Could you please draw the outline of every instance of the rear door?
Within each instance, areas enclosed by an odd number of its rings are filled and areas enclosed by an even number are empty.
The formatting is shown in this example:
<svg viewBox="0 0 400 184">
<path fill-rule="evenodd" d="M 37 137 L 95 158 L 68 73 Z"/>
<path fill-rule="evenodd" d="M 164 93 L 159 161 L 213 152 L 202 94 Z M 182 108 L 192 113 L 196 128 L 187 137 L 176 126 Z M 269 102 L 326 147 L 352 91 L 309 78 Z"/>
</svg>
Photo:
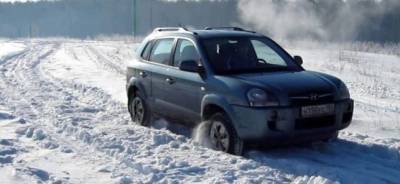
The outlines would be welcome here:
<svg viewBox="0 0 400 184">
<path fill-rule="evenodd" d="M 162 39 L 154 40 L 153 47 L 149 56 L 149 61 L 152 66 L 152 95 L 154 99 L 154 104 L 153 108 L 154 112 L 159 114 L 163 116 L 169 116 L 173 109 L 170 108 L 170 105 L 167 100 L 169 95 L 173 92 L 169 85 L 168 80 L 172 69 L 171 64 L 172 51 L 175 43 L 175 38 L 164 38 Z"/>
<path fill-rule="evenodd" d="M 140 59 L 143 61 L 139 63 L 142 64 L 140 67 L 136 67 L 136 73 L 135 71 L 136 76 L 141 82 L 141 83 L 143 86 L 146 94 L 150 97 L 149 99 L 151 99 L 151 76 L 152 71 L 151 66 L 141 63 L 145 63 L 148 58 L 149 57 L 153 42 L 151 41 L 149 41 L 146 45 L 143 51 L 140 56 Z"/>
<path fill-rule="evenodd" d="M 149 102 L 151 102 L 151 80 L 152 66 L 147 63 L 148 57 L 150 53 L 152 45 L 152 41 L 148 41 L 145 45 L 143 49 L 140 49 L 140 53 L 136 56 L 132 62 L 128 62 L 127 65 L 127 84 L 131 85 L 132 79 L 135 79 L 136 84 L 134 85 L 139 85 L 140 89 L 144 91 L 141 92 L 148 98 Z M 148 104 L 151 105 L 151 103 Z"/>
</svg>

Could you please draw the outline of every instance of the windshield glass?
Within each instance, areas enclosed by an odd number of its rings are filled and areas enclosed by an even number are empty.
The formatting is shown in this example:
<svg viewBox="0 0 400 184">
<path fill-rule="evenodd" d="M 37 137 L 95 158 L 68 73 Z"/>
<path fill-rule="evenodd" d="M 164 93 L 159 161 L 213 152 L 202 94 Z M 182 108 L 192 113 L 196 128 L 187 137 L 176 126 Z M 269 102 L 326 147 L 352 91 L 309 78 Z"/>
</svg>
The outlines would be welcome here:
<svg viewBox="0 0 400 184">
<path fill-rule="evenodd" d="M 268 39 L 260 37 L 235 37 L 231 38 L 217 38 L 207 39 L 203 41 L 204 46 L 210 62 L 215 72 L 220 74 L 229 73 L 240 73 L 265 72 L 287 70 L 296 71 L 301 69 L 285 51 L 275 43 Z"/>
</svg>

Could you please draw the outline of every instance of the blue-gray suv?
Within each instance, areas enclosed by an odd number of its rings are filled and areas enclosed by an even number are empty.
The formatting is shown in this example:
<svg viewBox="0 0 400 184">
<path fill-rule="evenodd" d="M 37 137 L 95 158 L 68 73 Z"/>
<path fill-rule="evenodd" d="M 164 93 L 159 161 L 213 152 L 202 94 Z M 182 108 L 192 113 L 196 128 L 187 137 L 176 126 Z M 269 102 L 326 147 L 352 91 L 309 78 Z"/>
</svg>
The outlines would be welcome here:
<svg viewBox="0 0 400 184">
<path fill-rule="evenodd" d="M 330 75 L 312 71 L 306 71 L 302 66 L 302 58 L 298 56 L 293 57 L 271 39 L 258 33 L 234 27 L 224 27 L 220 28 L 207 28 L 203 30 L 190 30 L 183 28 L 157 28 L 146 38 L 138 49 L 136 58 L 127 65 L 127 82 L 128 108 L 133 121 L 144 126 L 148 125 L 154 115 L 192 125 L 196 125 L 200 122 L 209 122 L 207 134 L 214 149 L 233 154 L 241 154 L 245 145 L 279 145 L 287 143 L 308 142 L 335 139 L 338 135 L 338 131 L 349 126 L 353 113 L 353 101 L 345 84 L 337 78 Z"/>
</svg>

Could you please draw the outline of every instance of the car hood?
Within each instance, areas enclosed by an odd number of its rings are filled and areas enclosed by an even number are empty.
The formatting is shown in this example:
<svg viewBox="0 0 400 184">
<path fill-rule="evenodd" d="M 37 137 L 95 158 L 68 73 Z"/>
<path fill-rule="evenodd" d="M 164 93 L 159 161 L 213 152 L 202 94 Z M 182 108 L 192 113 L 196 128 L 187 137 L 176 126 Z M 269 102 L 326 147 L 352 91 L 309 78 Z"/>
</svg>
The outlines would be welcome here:
<svg viewBox="0 0 400 184">
<path fill-rule="evenodd" d="M 244 74 L 234 75 L 233 77 L 241 80 L 244 82 L 252 83 L 261 87 L 272 93 L 274 93 L 277 95 L 286 94 L 290 96 L 307 94 L 314 93 L 322 94 L 323 93 L 334 93 L 337 89 L 341 82 L 340 80 L 332 76 L 325 74 L 310 71 L 290 72 L 283 72 L 258 73 L 250 74 Z"/>
</svg>

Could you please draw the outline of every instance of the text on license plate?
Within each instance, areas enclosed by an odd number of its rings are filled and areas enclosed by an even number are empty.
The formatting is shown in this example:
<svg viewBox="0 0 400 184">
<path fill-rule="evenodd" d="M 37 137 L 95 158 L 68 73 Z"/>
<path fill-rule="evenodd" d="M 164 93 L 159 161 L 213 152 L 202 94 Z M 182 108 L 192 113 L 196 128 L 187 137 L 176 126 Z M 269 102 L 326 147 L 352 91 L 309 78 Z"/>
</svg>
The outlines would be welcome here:
<svg viewBox="0 0 400 184">
<path fill-rule="evenodd" d="M 326 104 L 322 105 L 306 106 L 301 108 L 301 116 L 304 117 L 314 117 L 323 115 L 327 115 L 334 114 L 334 104 Z"/>
</svg>

